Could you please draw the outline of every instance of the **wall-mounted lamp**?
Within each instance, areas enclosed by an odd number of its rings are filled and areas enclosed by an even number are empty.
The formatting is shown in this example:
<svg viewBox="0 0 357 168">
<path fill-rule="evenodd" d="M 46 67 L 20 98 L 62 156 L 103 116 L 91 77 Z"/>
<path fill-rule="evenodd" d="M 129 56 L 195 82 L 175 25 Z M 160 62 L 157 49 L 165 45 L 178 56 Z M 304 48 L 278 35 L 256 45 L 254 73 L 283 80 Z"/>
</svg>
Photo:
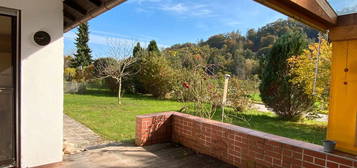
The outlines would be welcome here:
<svg viewBox="0 0 357 168">
<path fill-rule="evenodd" d="M 39 31 L 35 33 L 33 37 L 36 44 L 41 45 L 39 46 L 44 46 L 48 45 L 51 41 L 51 37 L 50 36 L 47 32 L 43 31 Z"/>
</svg>

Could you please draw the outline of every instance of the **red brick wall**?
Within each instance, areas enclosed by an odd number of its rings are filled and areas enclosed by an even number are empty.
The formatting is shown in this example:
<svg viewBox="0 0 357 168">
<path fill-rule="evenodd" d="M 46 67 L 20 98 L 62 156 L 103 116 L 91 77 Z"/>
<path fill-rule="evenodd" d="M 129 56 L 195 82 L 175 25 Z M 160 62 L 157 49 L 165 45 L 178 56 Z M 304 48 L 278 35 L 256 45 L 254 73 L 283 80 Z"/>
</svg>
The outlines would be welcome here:
<svg viewBox="0 0 357 168">
<path fill-rule="evenodd" d="M 146 145 L 170 141 L 179 143 L 200 153 L 206 154 L 241 168 L 321 168 L 325 167 L 330 168 L 357 168 L 357 157 L 339 153 L 332 154 L 323 152 L 321 146 L 265 133 L 229 124 L 196 117 L 191 115 L 174 112 L 168 112 L 139 116 L 137 118 L 137 136 L 136 141 L 137 145 Z"/>
<path fill-rule="evenodd" d="M 167 112 L 165 113 L 160 113 L 145 115 L 137 116 L 136 119 L 136 144 L 140 146 L 154 144 L 166 142 L 170 142 L 172 138 L 171 139 L 172 133 L 172 116 L 173 112 Z"/>
</svg>

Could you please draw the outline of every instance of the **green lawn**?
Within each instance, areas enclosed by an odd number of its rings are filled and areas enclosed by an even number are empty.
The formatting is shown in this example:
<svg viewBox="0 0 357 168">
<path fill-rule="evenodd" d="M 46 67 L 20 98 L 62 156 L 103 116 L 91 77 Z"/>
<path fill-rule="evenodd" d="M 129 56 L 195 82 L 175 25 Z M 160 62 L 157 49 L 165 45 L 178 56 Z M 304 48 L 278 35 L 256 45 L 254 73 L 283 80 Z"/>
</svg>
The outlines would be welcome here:
<svg viewBox="0 0 357 168">
<path fill-rule="evenodd" d="M 174 101 L 170 101 L 156 100 L 149 97 L 141 96 L 127 96 L 122 99 L 122 104 L 118 106 L 117 98 L 102 91 L 92 91 L 89 93 L 81 95 L 66 94 L 64 100 L 64 113 L 87 126 L 97 133 L 110 140 L 119 141 L 132 141 L 135 137 L 135 127 L 136 115 L 168 111 L 176 111 L 181 108 L 181 104 Z"/>
<path fill-rule="evenodd" d="M 64 101 L 64 110 L 66 114 L 87 126 L 97 133 L 110 140 L 119 141 L 128 141 L 132 142 L 135 137 L 135 117 L 136 115 L 168 111 L 177 111 L 184 105 L 175 101 L 163 100 L 157 100 L 147 96 L 126 96 L 123 98 L 122 105 L 118 105 L 116 97 L 110 95 L 104 91 L 92 90 L 86 94 L 78 95 L 66 94 Z M 265 113 L 253 111 L 249 111 L 238 115 L 236 114 L 227 121 L 234 124 L 255 129 L 274 134 L 318 144 L 321 144 L 321 140 L 323 140 L 325 136 L 326 123 L 307 121 L 298 123 L 279 120 L 273 113 Z M 220 114 L 217 112 L 215 119 L 220 120 Z"/>
<path fill-rule="evenodd" d="M 238 114 L 234 113 L 235 114 L 227 114 L 230 116 L 227 122 L 244 127 L 246 127 L 261 131 L 290 138 L 304 141 L 316 144 L 322 144 L 322 140 L 324 140 L 326 135 L 326 131 L 327 123 L 325 122 L 321 122 L 308 120 L 300 122 L 296 122 L 284 121 L 280 120 L 274 113 L 264 113 L 252 110 L 246 112 Z"/>
<path fill-rule="evenodd" d="M 250 95 L 251 100 L 255 103 L 263 103 L 261 97 L 259 93 L 255 93 Z"/>
</svg>

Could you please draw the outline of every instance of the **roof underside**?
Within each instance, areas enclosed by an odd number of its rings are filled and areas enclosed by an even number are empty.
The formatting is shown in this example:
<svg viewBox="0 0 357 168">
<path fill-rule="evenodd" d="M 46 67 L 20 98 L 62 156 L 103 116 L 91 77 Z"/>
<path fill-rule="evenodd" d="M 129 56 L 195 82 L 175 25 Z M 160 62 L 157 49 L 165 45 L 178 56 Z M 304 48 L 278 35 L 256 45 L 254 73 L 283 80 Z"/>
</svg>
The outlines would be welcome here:
<svg viewBox="0 0 357 168">
<path fill-rule="evenodd" d="M 329 4 L 326 0 L 254 0 L 264 5 L 276 10 L 300 21 L 322 31 L 325 31 L 337 24 L 337 15 L 333 8 Z"/>
<path fill-rule="evenodd" d="M 346 20 L 346 17 L 350 18 L 354 18 L 353 13 L 357 10 L 357 6 L 352 6 L 357 4 L 357 0 L 350 0 L 348 4 L 342 4 L 342 0 L 254 0 L 266 6 L 276 10 L 291 17 L 315 28 L 322 31 L 325 31 L 340 25 L 342 21 Z M 338 15 L 337 12 L 340 14 L 347 14 L 349 15 Z M 341 13 L 341 10 L 346 12 L 345 13 Z M 332 5 L 329 3 L 332 2 Z M 343 10 L 340 8 L 344 8 Z"/>
<path fill-rule="evenodd" d="M 77 26 L 82 23 L 87 21 L 112 8 L 126 1 L 127 0 L 65 0 L 63 1 L 64 23 L 64 32 L 66 32 Z"/>
</svg>

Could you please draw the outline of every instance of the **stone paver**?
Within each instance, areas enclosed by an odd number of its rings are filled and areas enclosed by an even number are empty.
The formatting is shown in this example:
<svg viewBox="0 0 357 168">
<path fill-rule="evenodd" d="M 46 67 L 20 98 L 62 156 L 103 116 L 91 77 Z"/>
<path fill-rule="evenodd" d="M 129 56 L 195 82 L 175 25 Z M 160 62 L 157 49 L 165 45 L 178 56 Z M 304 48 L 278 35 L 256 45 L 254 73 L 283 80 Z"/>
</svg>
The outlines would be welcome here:
<svg viewBox="0 0 357 168">
<path fill-rule="evenodd" d="M 94 146 L 104 144 L 109 142 L 106 141 L 87 127 L 83 125 L 66 115 L 64 115 L 64 140 L 65 144 L 69 144 L 73 145 L 74 148 L 81 150 Z"/>
<path fill-rule="evenodd" d="M 65 155 L 64 162 L 54 168 L 127 168 L 232 168 L 235 166 L 229 165 L 211 157 L 204 155 L 198 154 L 189 149 L 169 143 L 165 144 L 160 144 L 144 147 L 139 147 L 132 145 L 125 145 L 113 146 L 97 149 L 89 150 L 73 155 Z"/>
</svg>

